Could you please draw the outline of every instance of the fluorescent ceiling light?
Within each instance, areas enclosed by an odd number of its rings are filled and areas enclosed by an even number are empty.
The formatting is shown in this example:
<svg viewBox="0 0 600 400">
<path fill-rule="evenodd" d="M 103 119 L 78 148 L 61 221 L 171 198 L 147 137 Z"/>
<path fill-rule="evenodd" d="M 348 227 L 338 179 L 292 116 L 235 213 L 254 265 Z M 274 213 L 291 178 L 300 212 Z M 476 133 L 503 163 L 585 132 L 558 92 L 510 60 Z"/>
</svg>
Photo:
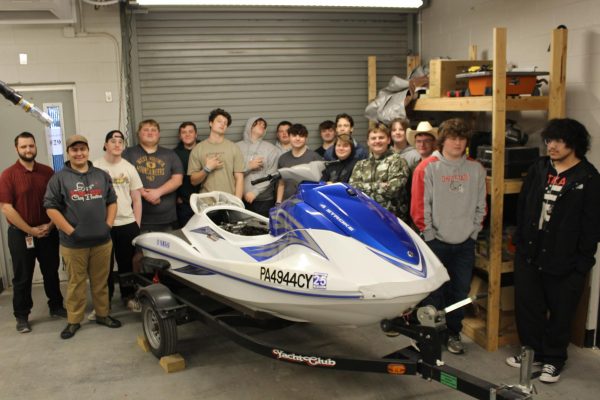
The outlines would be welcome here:
<svg viewBox="0 0 600 400">
<path fill-rule="evenodd" d="M 340 7 L 398 8 L 420 8 L 423 4 L 423 0 L 321 0 L 136 0 L 139 5 L 144 6 L 174 6 L 187 5 L 216 6 L 293 6 Z"/>
</svg>

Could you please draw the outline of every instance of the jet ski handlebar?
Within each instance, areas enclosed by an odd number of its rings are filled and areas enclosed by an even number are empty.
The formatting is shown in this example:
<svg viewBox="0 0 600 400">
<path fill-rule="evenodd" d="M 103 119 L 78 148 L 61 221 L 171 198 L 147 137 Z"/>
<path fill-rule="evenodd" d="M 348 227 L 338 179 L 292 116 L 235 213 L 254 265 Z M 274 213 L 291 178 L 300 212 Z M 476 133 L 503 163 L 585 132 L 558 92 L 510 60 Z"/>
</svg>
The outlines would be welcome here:
<svg viewBox="0 0 600 400">
<path fill-rule="evenodd" d="M 278 171 L 273 174 L 268 174 L 268 175 L 251 181 L 251 184 L 254 185 L 264 182 L 275 180 L 280 178 L 281 176 Z"/>
</svg>

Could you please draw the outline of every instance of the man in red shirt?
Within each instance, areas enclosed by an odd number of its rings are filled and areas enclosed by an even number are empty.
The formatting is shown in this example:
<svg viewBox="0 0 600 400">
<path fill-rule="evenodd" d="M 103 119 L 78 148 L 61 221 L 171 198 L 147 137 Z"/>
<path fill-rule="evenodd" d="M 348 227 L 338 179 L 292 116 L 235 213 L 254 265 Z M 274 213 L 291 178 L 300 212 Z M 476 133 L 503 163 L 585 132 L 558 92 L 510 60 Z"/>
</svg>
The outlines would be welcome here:
<svg viewBox="0 0 600 400">
<path fill-rule="evenodd" d="M 47 215 L 43 206 L 43 199 L 47 184 L 54 171 L 48 166 L 35 162 L 37 151 L 34 135 L 25 131 L 15 138 L 15 146 L 19 158 L 15 164 L 4 171 L 0 177 L 0 203 L 2 211 L 10 224 L 8 231 L 8 243 L 14 271 L 13 286 L 13 308 L 17 323 L 16 330 L 21 333 L 31 332 L 31 328 L 28 319 L 33 303 L 31 293 L 33 274 L 37 258 L 44 280 L 44 289 L 49 300 L 50 316 L 66 318 L 58 273 L 59 261 L 59 240 L 57 231 Z"/>
</svg>

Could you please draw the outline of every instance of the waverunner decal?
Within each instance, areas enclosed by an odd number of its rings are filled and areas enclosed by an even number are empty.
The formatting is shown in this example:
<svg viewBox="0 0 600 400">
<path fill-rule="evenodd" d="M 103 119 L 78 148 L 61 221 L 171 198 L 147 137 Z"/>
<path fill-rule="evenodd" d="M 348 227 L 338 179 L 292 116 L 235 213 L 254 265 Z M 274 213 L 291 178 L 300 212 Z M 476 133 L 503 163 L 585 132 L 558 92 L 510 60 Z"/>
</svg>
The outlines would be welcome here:
<svg viewBox="0 0 600 400">
<path fill-rule="evenodd" d="M 346 220 L 341 217 L 331 209 L 326 206 L 325 204 L 321 204 L 320 206 L 324 211 L 324 212 L 328 214 L 337 222 L 342 225 L 345 229 L 351 233 L 355 231 L 355 228 L 349 224 Z"/>
<path fill-rule="evenodd" d="M 257 246 L 241 247 L 245 252 L 257 261 L 263 261 L 271 258 L 278 254 L 287 247 L 293 245 L 301 245 L 313 251 L 328 260 L 328 258 L 320 247 L 307 231 L 303 230 L 294 230 L 285 234 L 280 238 L 274 242 L 265 245 Z"/>
<path fill-rule="evenodd" d="M 425 263 L 425 259 L 419 250 L 420 257 L 422 264 L 420 269 L 416 266 L 412 266 L 398 259 L 372 248 L 367 248 L 372 252 L 383 259 L 400 268 L 410 273 L 424 278 L 427 277 L 427 267 Z"/>
</svg>

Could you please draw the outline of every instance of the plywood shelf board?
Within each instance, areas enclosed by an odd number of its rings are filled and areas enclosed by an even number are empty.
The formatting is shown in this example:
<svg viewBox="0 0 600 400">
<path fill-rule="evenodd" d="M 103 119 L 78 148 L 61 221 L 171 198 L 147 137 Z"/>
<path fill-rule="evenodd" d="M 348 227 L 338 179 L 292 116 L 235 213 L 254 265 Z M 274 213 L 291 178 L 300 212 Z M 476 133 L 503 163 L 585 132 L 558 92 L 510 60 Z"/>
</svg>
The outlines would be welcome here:
<svg viewBox="0 0 600 400">
<path fill-rule="evenodd" d="M 470 96 L 468 97 L 452 97 L 430 98 L 421 98 L 416 100 L 414 104 L 414 110 L 419 111 L 444 111 L 467 112 L 491 112 L 493 109 L 492 96 Z M 521 96 L 519 97 L 510 97 L 506 98 L 506 111 L 521 111 L 534 110 L 544 111 L 548 110 L 549 96 Z"/>
</svg>

